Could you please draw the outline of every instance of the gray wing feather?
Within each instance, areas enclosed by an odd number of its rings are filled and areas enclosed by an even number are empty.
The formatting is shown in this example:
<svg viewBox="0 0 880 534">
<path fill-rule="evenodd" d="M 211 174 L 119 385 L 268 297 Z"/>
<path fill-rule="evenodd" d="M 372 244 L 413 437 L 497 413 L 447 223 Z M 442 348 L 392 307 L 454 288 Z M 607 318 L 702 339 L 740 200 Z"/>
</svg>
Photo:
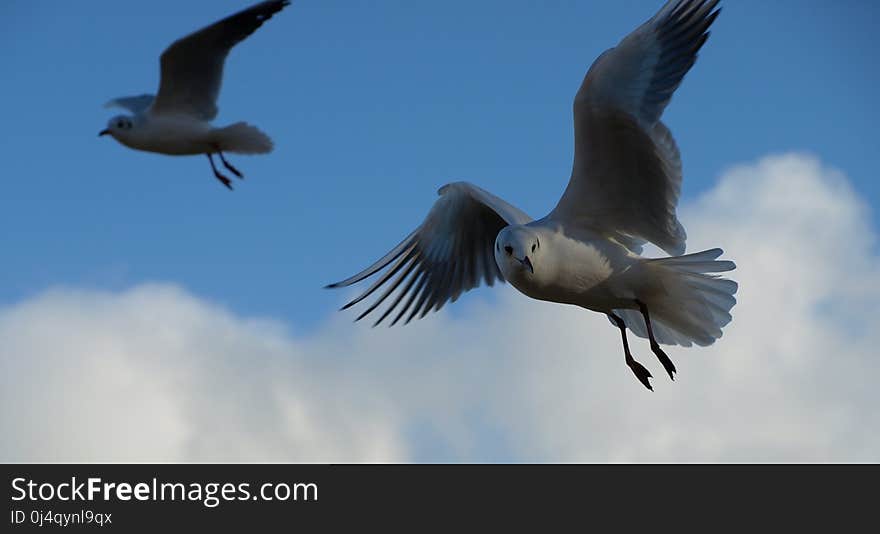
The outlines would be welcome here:
<svg viewBox="0 0 880 534">
<path fill-rule="evenodd" d="M 673 93 L 696 60 L 698 52 L 708 37 L 708 29 L 719 13 L 718 0 L 669 0 L 657 14 L 622 40 L 618 45 L 602 54 L 590 68 L 575 98 L 574 107 L 575 155 L 571 179 L 551 218 L 585 226 L 604 233 L 638 254 L 644 241 L 650 241 L 671 254 L 681 254 L 685 251 L 686 234 L 676 215 L 682 178 L 680 154 L 671 133 L 659 120 Z"/>
<path fill-rule="evenodd" d="M 438 311 L 446 302 L 454 301 L 463 293 L 483 283 L 492 286 L 496 280 L 504 281 L 494 259 L 493 248 L 497 234 L 505 227 L 512 224 L 524 224 L 532 220 L 527 214 L 497 197 L 469 183 L 457 182 L 442 187 L 438 192 L 440 196 L 421 225 L 383 257 L 359 273 L 342 281 L 326 286 L 330 288 L 345 287 L 359 282 L 387 268 L 367 289 L 342 308 L 347 309 L 362 301 L 384 285 L 385 289 L 356 320 L 366 317 L 396 292 L 392 300 L 374 324 L 378 325 L 396 311 L 390 326 L 402 320 L 406 323 L 417 317 L 422 318 L 430 311 Z"/>
<path fill-rule="evenodd" d="M 161 76 L 159 91 L 151 112 L 159 114 L 187 114 L 206 120 L 212 120 L 218 113 L 216 102 L 221 86 L 225 60 L 231 48 L 253 33 L 266 21 L 289 4 L 289 0 L 271 0 L 262 2 L 226 18 L 176 41 L 165 50 L 160 58 Z"/>
<path fill-rule="evenodd" d="M 602 53 L 589 69 L 575 98 L 575 108 L 603 106 L 614 107 L 635 117 L 648 128 L 658 121 L 673 94 L 696 61 L 698 53 L 710 35 L 708 29 L 722 10 L 717 8 L 719 0 L 669 0 L 657 14 L 628 35 L 617 46 Z"/>
</svg>

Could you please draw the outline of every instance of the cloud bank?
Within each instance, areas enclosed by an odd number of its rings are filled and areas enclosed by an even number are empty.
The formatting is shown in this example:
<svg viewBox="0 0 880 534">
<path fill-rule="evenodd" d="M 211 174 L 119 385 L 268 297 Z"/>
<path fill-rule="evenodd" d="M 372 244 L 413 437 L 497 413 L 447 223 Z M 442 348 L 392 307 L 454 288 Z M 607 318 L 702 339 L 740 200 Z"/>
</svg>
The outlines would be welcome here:
<svg viewBox="0 0 880 534">
<path fill-rule="evenodd" d="M 880 461 L 880 397 L 874 384 L 880 368 L 876 347 L 880 346 L 880 262 L 867 207 L 839 173 L 807 155 L 787 154 L 727 170 L 713 190 L 681 209 L 691 252 L 720 245 L 739 266 L 732 276 L 741 284 L 733 321 L 718 344 L 704 349 L 671 348 L 667 351 L 680 370 L 675 383 L 669 381 L 643 339 L 630 338 L 635 356 L 654 373 L 655 393 L 644 390 L 625 366 L 617 332 L 603 316 L 575 308 L 532 301 L 503 285 L 491 305 L 478 295 L 463 298 L 454 317 L 445 311 L 403 328 L 373 330 L 337 314 L 318 331 L 294 336 L 282 322 L 240 316 L 173 285 L 147 284 L 116 293 L 57 288 L 0 310 L 0 461 L 284 461 L 317 462 L 445 461 L 659 462 L 818 461 Z"/>
</svg>

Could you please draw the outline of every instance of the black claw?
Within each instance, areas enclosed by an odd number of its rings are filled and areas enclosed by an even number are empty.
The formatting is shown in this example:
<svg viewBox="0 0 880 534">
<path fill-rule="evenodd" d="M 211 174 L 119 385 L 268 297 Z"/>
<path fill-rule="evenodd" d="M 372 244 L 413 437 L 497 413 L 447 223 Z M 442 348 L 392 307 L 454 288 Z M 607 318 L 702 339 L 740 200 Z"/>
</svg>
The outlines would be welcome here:
<svg viewBox="0 0 880 534">
<path fill-rule="evenodd" d="M 221 174 L 217 173 L 215 173 L 215 177 L 226 187 L 230 190 L 234 190 L 229 179 Z"/>
<path fill-rule="evenodd" d="M 652 345 L 652 351 L 658 358 L 661 363 L 668 374 L 671 380 L 675 381 L 674 374 L 677 370 L 674 364 L 671 360 L 660 347 L 659 345 Z"/>
<path fill-rule="evenodd" d="M 230 190 L 234 190 L 229 179 L 218 171 L 214 163 L 211 153 L 206 154 L 215 177 L 226 187 Z M 222 160 L 222 154 L 221 157 Z"/>
<path fill-rule="evenodd" d="M 624 321 L 619 317 L 613 313 L 608 315 L 612 322 L 620 329 L 626 364 L 627 364 L 639 380 L 648 390 L 653 391 L 649 379 L 653 377 L 649 371 L 632 357 L 629 347 L 626 335 L 626 327 Z"/>
<path fill-rule="evenodd" d="M 237 177 L 240 179 L 244 179 L 244 175 L 238 170 L 234 167 L 232 165 L 228 164 L 224 161 L 224 166 Z"/>
<path fill-rule="evenodd" d="M 671 360 L 660 347 L 655 338 L 654 335 L 647 306 L 642 302 L 636 301 L 645 322 L 652 351 L 657 357 L 670 377 L 670 379 L 674 381 L 674 374 L 677 370 Z"/>
<path fill-rule="evenodd" d="M 224 167 L 231 172 L 240 179 L 244 179 L 244 175 L 236 168 L 227 161 L 222 153 L 218 151 L 218 154 Z"/>
<path fill-rule="evenodd" d="M 649 379 L 653 377 L 650 372 L 643 366 L 639 362 L 632 360 L 627 362 L 632 371 L 640 382 L 648 389 L 653 392 L 652 384 L 651 386 Z"/>
</svg>

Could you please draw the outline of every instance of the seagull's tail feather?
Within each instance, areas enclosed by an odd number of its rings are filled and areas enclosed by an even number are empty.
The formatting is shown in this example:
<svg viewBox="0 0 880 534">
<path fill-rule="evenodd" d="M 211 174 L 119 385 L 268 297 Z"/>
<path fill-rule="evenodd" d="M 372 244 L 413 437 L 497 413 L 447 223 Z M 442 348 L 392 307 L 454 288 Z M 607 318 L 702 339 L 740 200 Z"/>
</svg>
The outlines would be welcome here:
<svg viewBox="0 0 880 534">
<path fill-rule="evenodd" d="M 215 138 L 215 142 L 221 151 L 233 153 L 248 154 L 262 154 L 271 152 L 274 146 L 271 138 L 257 128 L 249 124 L 243 122 L 239 122 L 226 127 L 214 130 Z"/>
<path fill-rule="evenodd" d="M 739 285 L 733 280 L 725 279 L 714 273 L 728 272 L 736 268 L 732 261 L 716 259 L 724 252 L 718 248 L 676 257 L 642 260 L 642 273 L 648 282 L 640 289 L 638 297 L 648 309 L 655 338 L 660 344 L 689 346 L 696 344 L 702 346 L 712 345 L 722 334 L 722 328 L 731 321 L 730 311 L 736 302 L 734 295 Z M 648 338 L 644 320 L 639 310 L 615 310 L 633 333 L 640 337 Z"/>
</svg>

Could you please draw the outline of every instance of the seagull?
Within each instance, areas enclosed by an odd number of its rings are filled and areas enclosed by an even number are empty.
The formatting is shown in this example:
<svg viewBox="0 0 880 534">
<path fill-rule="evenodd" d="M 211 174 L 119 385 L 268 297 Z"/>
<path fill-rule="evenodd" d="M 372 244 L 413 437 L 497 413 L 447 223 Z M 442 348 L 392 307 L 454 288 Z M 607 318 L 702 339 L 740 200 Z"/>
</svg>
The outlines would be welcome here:
<svg viewBox="0 0 880 534">
<path fill-rule="evenodd" d="M 218 113 L 216 102 L 221 86 L 225 59 L 232 47 L 249 36 L 266 21 L 289 4 L 289 0 L 271 0 L 258 3 L 174 42 L 160 56 L 161 74 L 158 95 L 145 94 L 118 98 L 109 101 L 105 107 L 121 107 L 133 114 L 112 117 L 98 136 L 110 135 L 120 143 L 134 149 L 170 155 L 187 155 L 206 154 L 215 177 L 228 189 L 232 190 L 231 180 L 217 169 L 212 154 L 217 154 L 224 167 L 238 178 L 244 178 L 243 174 L 228 162 L 223 153 L 260 154 L 271 152 L 273 144 L 269 136 L 243 121 L 221 128 L 214 128 L 210 123 Z"/>
<path fill-rule="evenodd" d="M 735 269 L 734 262 L 718 259 L 724 252 L 718 248 L 685 255 L 686 232 L 675 215 L 683 176 L 680 153 L 670 131 L 659 118 L 708 37 L 708 29 L 719 14 L 718 0 L 669 0 L 654 16 L 596 59 L 574 98 L 574 160 L 571 178 L 555 209 L 537 221 L 507 201 L 464 181 L 445 185 L 423 222 L 390 252 L 358 274 L 326 287 L 337 288 L 356 284 L 386 269 L 368 288 L 341 309 L 348 309 L 383 287 L 383 291 L 355 320 L 363 319 L 389 298 L 390 302 L 375 322 L 374 327 L 396 312 L 390 324 L 421 318 L 483 283 L 508 282 L 530 298 L 577 306 L 605 315 L 621 333 L 625 362 L 643 386 L 653 391 L 650 372 L 631 355 L 626 330 L 649 340 L 650 347 L 672 380 L 677 368 L 659 345 L 708 346 L 722 336 L 722 328 L 730 322 L 738 284 L 717 274 Z M 641 255 L 644 243 L 652 242 L 670 256 L 650 259 Z"/>
</svg>

